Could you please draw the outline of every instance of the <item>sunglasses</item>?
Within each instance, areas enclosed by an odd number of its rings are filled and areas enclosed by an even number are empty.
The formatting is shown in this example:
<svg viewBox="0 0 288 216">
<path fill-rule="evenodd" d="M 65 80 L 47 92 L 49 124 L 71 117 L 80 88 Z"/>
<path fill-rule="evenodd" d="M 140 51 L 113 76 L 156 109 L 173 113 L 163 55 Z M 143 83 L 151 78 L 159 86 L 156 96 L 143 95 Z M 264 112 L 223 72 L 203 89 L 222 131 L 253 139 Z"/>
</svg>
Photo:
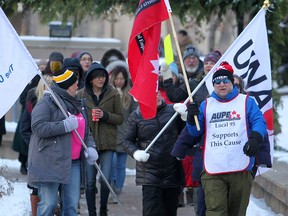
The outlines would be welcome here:
<svg viewBox="0 0 288 216">
<path fill-rule="evenodd" d="M 221 84 L 222 81 L 225 85 L 226 84 L 231 82 L 230 79 L 226 78 L 218 79 L 217 78 L 213 80 L 213 84 L 219 84 L 217 85 Z"/>
</svg>

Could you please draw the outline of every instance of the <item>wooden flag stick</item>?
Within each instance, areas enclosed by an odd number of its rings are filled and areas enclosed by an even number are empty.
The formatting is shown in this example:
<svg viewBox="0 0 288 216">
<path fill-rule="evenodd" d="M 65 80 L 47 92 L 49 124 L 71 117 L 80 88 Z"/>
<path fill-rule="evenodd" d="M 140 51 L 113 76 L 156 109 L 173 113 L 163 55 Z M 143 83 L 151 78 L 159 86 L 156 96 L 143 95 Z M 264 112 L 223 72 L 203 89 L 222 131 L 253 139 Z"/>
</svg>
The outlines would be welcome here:
<svg viewBox="0 0 288 216">
<path fill-rule="evenodd" d="M 191 90 L 189 84 L 188 77 L 187 79 L 187 74 L 185 69 L 183 60 L 179 44 L 176 33 L 173 20 L 172 18 L 172 14 L 173 13 L 169 12 L 169 18 L 172 29 L 173 36 L 175 41 L 177 51 L 180 63 L 183 73 L 185 83 L 188 94 L 188 95 L 190 102 L 193 102 L 193 99 L 191 94 Z M 197 130 L 200 131 L 199 121 L 198 120 L 197 115 L 194 115 L 194 118 L 196 125 Z"/>
</svg>

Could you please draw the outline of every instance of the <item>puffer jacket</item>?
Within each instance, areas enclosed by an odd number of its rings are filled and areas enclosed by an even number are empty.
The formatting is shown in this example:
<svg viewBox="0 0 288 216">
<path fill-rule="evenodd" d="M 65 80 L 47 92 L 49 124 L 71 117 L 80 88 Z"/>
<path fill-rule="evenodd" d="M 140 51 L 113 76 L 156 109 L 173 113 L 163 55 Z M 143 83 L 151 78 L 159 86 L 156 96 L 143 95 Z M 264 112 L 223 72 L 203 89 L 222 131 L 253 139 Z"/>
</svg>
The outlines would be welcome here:
<svg viewBox="0 0 288 216">
<path fill-rule="evenodd" d="M 170 155 L 172 148 L 178 137 L 177 120 L 176 118 L 168 127 L 149 150 L 148 152 L 150 156 L 147 162 L 136 162 L 136 185 L 148 185 L 161 187 L 163 188 L 179 186 L 185 184 L 182 165 L 176 158 Z M 172 105 L 167 105 L 164 101 L 160 107 L 158 107 L 156 117 L 152 119 L 144 120 L 138 108 L 129 117 L 126 129 L 126 134 L 123 145 L 125 151 L 132 157 L 134 152 L 137 150 L 145 150 L 146 148 L 175 113 L 173 109 Z"/>
</svg>

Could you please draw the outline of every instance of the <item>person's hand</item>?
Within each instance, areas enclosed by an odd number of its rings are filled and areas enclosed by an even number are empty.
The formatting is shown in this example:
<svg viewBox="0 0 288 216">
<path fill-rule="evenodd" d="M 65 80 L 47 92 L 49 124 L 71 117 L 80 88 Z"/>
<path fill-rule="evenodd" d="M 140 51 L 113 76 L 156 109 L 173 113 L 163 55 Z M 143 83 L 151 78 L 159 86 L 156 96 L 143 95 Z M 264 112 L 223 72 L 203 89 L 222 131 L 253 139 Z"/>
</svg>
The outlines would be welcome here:
<svg viewBox="0 0 288 216">
<path fill-rule="evenodd" d="M 165 63 L 163 65 L 162 63 L 160 70 L 160 74 L 163 76 L 163 80 L 168 80 L 166 79 L 172 78 L 172 74 L 171 70 L 170 70 L 168 65 Z"/>
<path fill-rule="evenodd" d="M 99 157 L 97 152 L 96 149 L 95 149 L 92 147 L 88 147 L 87 150 L 84 150 L 84 154 L 87 160 L 87 163 L 90 165 L 94 165 L 96 162 L 98 158 Z"/>
<path fill-rule="evenodd" d="M 133 157 L 136 161 L 141 162 L 145 162 L 149 159 L 150 155 L 151 154 L 147 153 L 143 150 L 137 150 L 133 153 Z"/>
<path fill-rule="evenodd" d="M 253 131 L 251 131 L 250 135 L 248 140 L 244 146 L 243 149 L 244 154 L 250 157 L 255 156 L 258 154 L 260 147 L 260 145 L 263 141 L 262 135 L 257 132 Z"/>
<path fill-rule="evenodd" d="M 72 131 L 78 128 L 78 121 L 76 116 L 74 115 L 72 115 L 67 118 L 63 120 L 64 125 L 65 129 L 66 134 L 67 133 Z"/>
<path fill-rule="evenodd" d="M 187 112 L 188 110 L 187 117 L 187 122 L 191 125 L 195 125 L 196 123 L 195 124 L 195 119 L 194 117 L 195 115 L 198 116 L 200 112 L 199 109 L 198 104 L 194 102 L 190 102 L 187 107 Z"/>
<path fill-rule="evenodd" d="M 180 114 L 181 115 L 181 119 L 184 121 L 187 121 L 187 106 L 185 104 L 181 103 L 175 103 L 173 106 L 174 110 Z"/>
</svg>

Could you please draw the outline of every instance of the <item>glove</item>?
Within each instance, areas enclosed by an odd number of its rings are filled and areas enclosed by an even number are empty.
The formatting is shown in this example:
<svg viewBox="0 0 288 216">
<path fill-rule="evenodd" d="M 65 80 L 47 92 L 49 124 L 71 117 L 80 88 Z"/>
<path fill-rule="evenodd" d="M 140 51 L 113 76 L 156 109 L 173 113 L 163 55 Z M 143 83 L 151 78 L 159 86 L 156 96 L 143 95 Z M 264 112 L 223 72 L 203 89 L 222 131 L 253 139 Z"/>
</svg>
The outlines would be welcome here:
<svg viewBox="0 0 288 216">
<path fill-rule="evenodd" d="M 66 134 L 67 133 L 73 131 L 73 130 L 78 128 L 78 121 L 76 116 L 74 115 L 72 115 L 67 118 L 63 120 L 64 125 L 65 129 Z"/>
<path fill-rule="evenodd" d="M 199 108 L 197 104 L 198 103 L 192 102 L 191 101 L 188 105 L 187 110 L 188 111 L 187 116 L 187 121 L 190 125 L 194 125 L 196 124 L 195 121 L 194 117 L 195 115 L 198 116 L 200 112 L 199 113 Z"/>
<path fill-rule="evenodd" d="M 258 154 L 260 147 L 260 145 L 263 141 L 263 139 L 260 133 L 253 131 L 251 131 L 250 135 L 248 140 L 244 146 L 243 149 L 244 154 L 245 154 L 250 157 L 255 156 Z"/>
<path fill-rule="evenodd" d="M 187 108 L 185 104 L 181 103 L 175 103 L 173 106 L 174 110 L 180 114 L 181 115 L 181 119 L 184 121 L 187 121 Z"/>
<path fill-rule="evenodd" d="M 133 157 L 136 161 L 141 162 L 145 162 L 149 159 L 150 155 L 151 154 L 147 153 L 143 150 L 137 150 L 133 153 Z"/>
<path fill-rule="evenodd" d="M 86 151 L 86 149 L 84 150 L 84 154 L 87 160 L 87 163 L 90 165 L 94 165 L 96 162 L 98 158 L 99 157 L 97 152 L 96 149 L 95 149 L 92 147 L 88 147 Z"/>
<path fill-rule="evenodd" d="M 164 64 L 161 64 L 160 73 L 163 77 L 163 80 L 168 80 L 166 79 L 172 78 L 172 74 L 171 70 L 170 70 L 168 65 L 166 63 L 162 63 Z"/>
</svg>

